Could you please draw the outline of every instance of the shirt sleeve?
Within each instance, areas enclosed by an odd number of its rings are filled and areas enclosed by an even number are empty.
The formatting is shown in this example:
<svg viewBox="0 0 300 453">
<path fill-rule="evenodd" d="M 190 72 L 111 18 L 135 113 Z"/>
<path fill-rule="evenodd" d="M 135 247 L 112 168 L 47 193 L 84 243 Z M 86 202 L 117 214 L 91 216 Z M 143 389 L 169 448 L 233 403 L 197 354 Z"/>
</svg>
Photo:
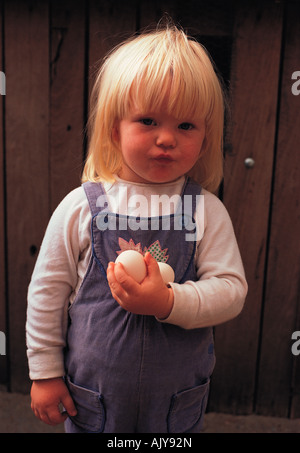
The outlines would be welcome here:
<svg viewBox="0 0 300 453">
<path fill-rule="evenodd" d="M 222 202 L 216 196 L 204 190 L 204 235 L 197 245 L 196 257 L 197 281 L 188 281 L 182 284 L 175 283 L 171 284 L 174 294 L 174 305 L 169 317 L 161 321 L 170 323 L 188 329 L 212 326 L 223 323 L 237 316 L 242 311 L 248 287 L 240 254 L 230 217 Z"/>
<path fill-rule="evenodd" d="M 26 328 L 27 353 L 29 364 L 29 374 L 31 379 L 42 379 L 63 376 L 64 372 L 63 350 L 65 343 L 67 324 L 67 313 L 70 296 L 76 287 L 78 276 L 77 270 L 79 258 L 86 246 L 81 238 L 85 236 L 81 232 L 90 221 L 89 210 L 86 198 L 83 189 L 79 187 L 66 196 L 54 212 L 49 222 L 39 253 L 28 290 L 28 302 Z"/>
</svg>

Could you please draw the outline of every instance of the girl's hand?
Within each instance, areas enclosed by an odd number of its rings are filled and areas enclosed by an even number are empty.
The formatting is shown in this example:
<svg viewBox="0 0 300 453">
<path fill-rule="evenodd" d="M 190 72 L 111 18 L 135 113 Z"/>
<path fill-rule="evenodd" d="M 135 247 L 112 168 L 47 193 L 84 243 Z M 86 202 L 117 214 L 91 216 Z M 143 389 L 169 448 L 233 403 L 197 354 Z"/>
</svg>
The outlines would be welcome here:
<svg viewBox="0 0 300 453">
<path fill-rule="evenodd" d="M 70 395 L 67 387 L 64 382 L 63 378 L 59 377 L 60 378 L 46 379 L 33 381 L 31 392 L 31 407 L 36 417 L 50 425 L 55 425 L 64 422 L 68 415 L 75 416 L 77 411 Z M 59 404 L 63 405 L 66 412 L 61 413 L 59 409 Z"/>
<path fill-rule="evenodd" d="M 107 278 L 113 296 L 120 306 L 126 310 L 136 314 L 147 315 L 152 315 L 160 319 L 164 319 L 168 317 L 173 307 L 174 297 L 172 288 L 166 286 L 161 276 L 158 264 L 148 251 L 144 258 L 147 268 L 147 275 L 143 281 L 139 284 L 131 277 L 127 274 L 122 264 L 110 262 L 107 271 Z"/>
</svg>

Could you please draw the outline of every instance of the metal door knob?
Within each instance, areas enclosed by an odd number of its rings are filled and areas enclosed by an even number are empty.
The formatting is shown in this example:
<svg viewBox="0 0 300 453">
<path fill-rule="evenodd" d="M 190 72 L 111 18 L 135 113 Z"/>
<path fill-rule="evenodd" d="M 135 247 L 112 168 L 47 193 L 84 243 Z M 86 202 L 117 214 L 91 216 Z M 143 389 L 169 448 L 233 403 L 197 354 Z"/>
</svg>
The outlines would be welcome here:
<svg viewBox="0 0 300 453">
<path fill-rule="evenodd" d="M 253 167 L 255 164 L 255 162 L 253 158 L 251 158 L 249 157 L 245 159 L 244 163 L 247 169 L 248 168 L 253 168 Z"/>
</svg>

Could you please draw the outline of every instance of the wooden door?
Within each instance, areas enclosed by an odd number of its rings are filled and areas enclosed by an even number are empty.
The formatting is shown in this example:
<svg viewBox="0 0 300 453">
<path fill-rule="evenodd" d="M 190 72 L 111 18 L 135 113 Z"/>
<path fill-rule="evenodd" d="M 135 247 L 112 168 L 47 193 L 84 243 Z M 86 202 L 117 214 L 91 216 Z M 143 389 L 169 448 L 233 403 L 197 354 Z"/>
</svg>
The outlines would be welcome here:
<svg viewBox="0 0 300 453">
<path fill-rule="evenodd" d="M 249 291 L 244 310 L 240 316 L 231 322 L 217 327 L 215 331 L 218 361 L 212 387 L 211 410 L 222 411 L 229 410 L 240 413 L 251 413 L 255 400 L 258 361 L 260 353 L 261 327 L 265 286 L 265 270 L 268 242 L 270 207 L 270 200 L 272 188 L 277 111 L 277 101 L 280 66 L 282 31 L 282 4 L 262 2 L 239 2 L 235 11 L 234 40 L 231 75 L 232 99 L 232 127 L 228 150 L 225 156 L 225 170 L 223 200 L 231 216 L 239 243 L 249 286 Z M 244 164 L 249 158 L 254 160 L 254 167 L 248 167 Z"/>
</svg>

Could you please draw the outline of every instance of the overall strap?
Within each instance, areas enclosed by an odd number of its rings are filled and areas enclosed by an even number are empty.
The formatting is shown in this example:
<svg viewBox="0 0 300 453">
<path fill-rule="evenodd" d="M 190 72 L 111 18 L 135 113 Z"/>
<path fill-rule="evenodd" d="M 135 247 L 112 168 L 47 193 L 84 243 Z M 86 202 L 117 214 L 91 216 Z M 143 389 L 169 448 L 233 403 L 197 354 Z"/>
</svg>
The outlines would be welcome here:
<svg viewBox="0 0 300 453">
<path fill-rule="evenodd" d="M 88 182 L 83 183 L 82 186 L 84 188 L 88 201 L 90 209 L 93 218 L 97 213 L 104 208 L 106 202 L 108 206 L 107 196 L 103 186 L 102 183 L 99 183 L 87 181 Z M 101 197 L 101 202 L 99 198 L 99 197 Z"/>
<path fill-rule="evenodd" d="M 202 190 L 202 189 L 201 185 L 192 179 L 190 178 L 192 177 L 187 176 L 185 182 L 183 186 L 182 192 L 183 196 L 185 194 L 200 194 Z"/>
<path fill-rule="evenodd" d="M 186 179 L 182 189 L 181 197 L 182 199 L 182 212 L 185 212 L 184 208 L 185 204 L 189 203 L 188 204 L 188 207 L 192 207 L 191 214 L 193 215 L 195 212 L 197 204 L 197 195 L 201 195 L 202 187 L 197 183 L 189 177 L 186 177 Z"/>
</svg>

